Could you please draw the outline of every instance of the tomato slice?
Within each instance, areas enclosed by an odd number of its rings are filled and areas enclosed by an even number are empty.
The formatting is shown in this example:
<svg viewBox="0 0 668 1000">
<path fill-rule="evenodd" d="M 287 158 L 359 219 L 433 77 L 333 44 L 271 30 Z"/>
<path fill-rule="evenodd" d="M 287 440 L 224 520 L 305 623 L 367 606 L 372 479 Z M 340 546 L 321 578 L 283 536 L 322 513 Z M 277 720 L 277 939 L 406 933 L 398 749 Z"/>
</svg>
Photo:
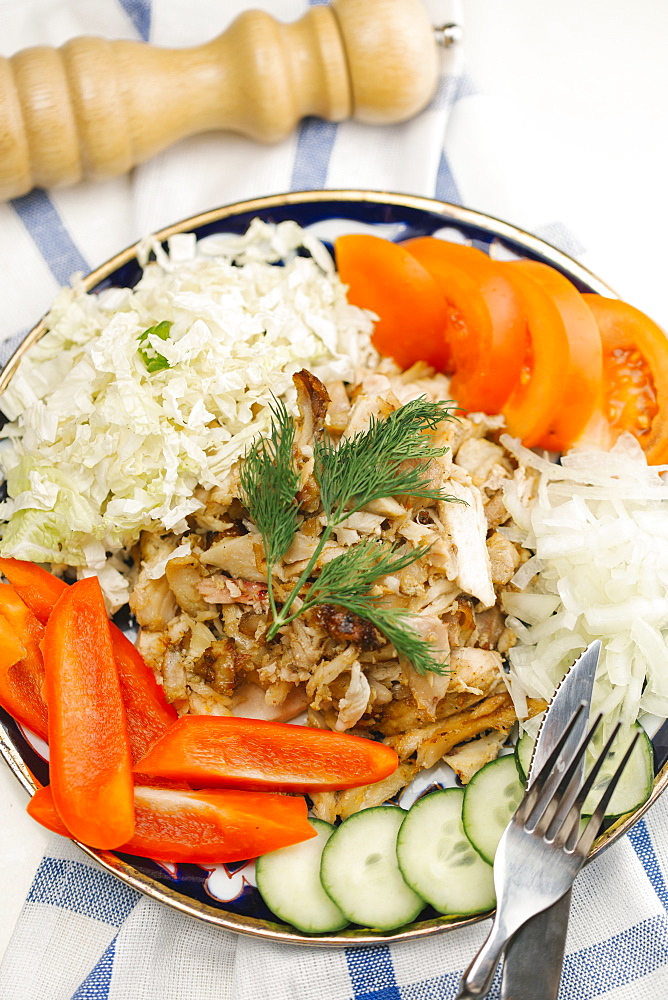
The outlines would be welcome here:
<svg viewBox="0 0 668 1000">
<path fill-rule="evenodd" d="M 18 721 L 43 739 L 47 740 L 47 711 L 42 692 L 44 681 L 44 664 L 40 647 L 45 629 L 10 584 L 0 584 L 0 614 L 14 638 L 24 650 L 24 655 L 13 663 L 9 662 L 15 656 L 15 649 L 8 634 L 7 643 L 3 650 L 2 665 L 0 669 L 0 705 Z"/>
<path fill-rule="evenodd" d="M 503 265 L 507 270 L 507 276 L 521 297 L 527 322 L 528 344 L 519 381 L 502 409 L 510 433 L 520 438 L 527 447 L 543 446 L 555 414 L 560 406 L 569 365 L 569 346 L 567 333 L 562 319 L 553 301 L 542 288 L 515 266 Z"/>
<path fill-rule="evenodd" d="M 621 433 L 630 432 L 638 439 L 651 465 L 668 463 L 668 335 L 641 311 L 622 301 L 593 294 L 584 294 L 583 298 L 593 314 L 599 328 L 603 350 L 603 374 L 601 394 L 596 411 L 583 435 L 583 440 L 594 440 L 603 447 L 610 447 Z"/>
<path fill-rule="evenodd" d="M 433 237 L 420 237 L 402 243 L 435 279 L 447 302 L 449 314 L 446 335 L 453 374 L 451 392 L 461 406 L 467 410 L 498 413 L 518 383 L 526 351 L 527 337 L 526 319 L 521 298 L 498 264 L 474 247 L 452 243 Z"/>
<path fill-rule="evenodd" d="M 92 847 L 112 849 L 129 840 L 134 830 L 134 816 L 131 756 L 125 713 L 103 597 L 97 577 L 79 581 L 66 589 L 53 608 L 45 629 L 43 644 L 50 758 L 51 785 L 57 810 L 74 837 Z"/>
<path fill-rule="evenodd" d="M 221 789 L 198 791 L 142 787 L 135 788 L 134 797 L 136 824 L 134 835 L 118 849 L 123 853 L 174 863 L 210 864 L 244 860 L 309 839 L 316 835 L 307 818 L 305 798 L 278 794 Z M 65 837 L 72 836 L 55 807 L 50 786 L 38 790 L 28 804 L 27 811 L 40 824 Z"/>
<path fill-rule="evenodd" d="M 380 780 L 393 772 L 399 763 L 395 751 L 381 743 L 345 734 L 295 725 L 231 717 L 189 715 L 181 717 L 136 765 L 135 770 L 152 775 L 180 780 L 194 786 L 209 787 L 233 787 L 252 790 L 270 789 L 291 792 L 320 791 L 356 787 Z"/>
<path fill-rule="evenodd" d="M 351 234 L 339 237 L 335 242 L 335 257 L 340 278 L 348 287 L 348 299 L 353 305 L 373 311 L 379 318 L 373 333 L 373 342 L 379 353 L 392 357 L 404 370 L 421 359 L 440 371 L 447 371 L 449 362 L 444 334 L 448 316 L 445 300 L 434 279 L 407 249 L 380 237 L 364 234 Z"/>
<path fill-rule="evenodd" d="M 522 261 L 503 264 L 504 272 L 515 285 L 523 298 L 529 326 L 530 346 L 520 384 L 503 410 L 511 433 L 518 434 L 528 447 L 538 446 L 553 451 L 564 451 L 577 439 L 589 420 L 596 405 L 602 377 L 602 351 L 600 335 L 591 311 L 574 285 L 555 268 L 534 261 Z"/>
</svg>

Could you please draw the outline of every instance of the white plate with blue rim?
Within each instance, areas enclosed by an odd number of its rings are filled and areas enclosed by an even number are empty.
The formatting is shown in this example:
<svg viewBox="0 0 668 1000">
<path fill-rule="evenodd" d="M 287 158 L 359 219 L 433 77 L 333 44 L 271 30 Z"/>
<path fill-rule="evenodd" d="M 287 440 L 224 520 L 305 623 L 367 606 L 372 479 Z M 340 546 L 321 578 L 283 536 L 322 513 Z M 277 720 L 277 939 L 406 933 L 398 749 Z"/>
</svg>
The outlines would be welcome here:
<svg viewBox="0 0 668 1000">
<path fill-rule="evenodd" d="M 537 238 L 505 222 L 451 204 L 415 196 L 358 190 L 294 192 L 228 205 L 169 226 L 155 235 L 161 242 L 178 233 L 193 232 L 199 239 L 219 233 L 242 234 L 255 216 L 274 223 L 292 219 L 330 247 L 339 235 L 350 233 L 372 233 L 394 241 L 433 235 L 455 242 L 473 245 L 498 261 L 525 258 L 550 264 L 571 280 L 579 290 L 615 297 L 615 292 L 572 258 Z M 305 945 L 338 946 L 369 944 L 423 938 L 485 919 L 488 913 L 465 919 L 442 916 L 427 907 L 413 923 L 387 933 L 354 926 L 332 934 L 308 935 L 278 921 L 266 907 L 255 886 L 253 859 L 205 868 L 191 864 L 166 865 L 147 859 L 78 846 L 124 883 L 182 913 L 232 931 L 276 941 Z M 48 749 L 0 708 L 0 754 L 29 794 L 40 785 L 48 784 Z M 598 840 L 594 853 L 598 853 L 627 832 L 641 817 L 668 783 L 668 732 L 664 726 L 654 735 L 655 779 L 651 797 L 638 811 L 614 822 Z M 95 293 L 111 287 L 133 287 L 142 275 L 136 244 L 119 253 L 83 279 L 85 290 Z M 41 321 L 27 336 L 0 376 L 0 392 L 6 387 L 25 351 L 42 336 L 46 328 Z M 418 794 L 449 781 L 442 772 L 424 774 L 407 792 L 401 804 L 408 807 Z"/>
</svg>

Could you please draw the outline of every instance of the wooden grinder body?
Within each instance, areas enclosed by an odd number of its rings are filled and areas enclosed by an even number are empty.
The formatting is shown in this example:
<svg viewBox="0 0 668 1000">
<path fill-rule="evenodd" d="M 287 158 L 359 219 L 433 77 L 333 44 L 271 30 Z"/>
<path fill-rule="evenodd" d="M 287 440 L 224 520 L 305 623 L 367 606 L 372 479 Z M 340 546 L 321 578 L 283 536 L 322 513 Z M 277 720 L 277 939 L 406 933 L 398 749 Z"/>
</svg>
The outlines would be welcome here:
<svg viewBox="0 0 668 1000">
<path fill-rule="evenodd" d="M 409 119 L 427 104 L 435 89 L 438 72 L 438 57 L 433 31 L 421 0 L 334 0 L 332 6 L 314 6 L 296 23 L 280 23 L 262 11 L 250 10 L 240 15 L 220 37 L 198 47 L 179 49 L 158 48 L 139 42 L 87 37 L 74 38 L 59 48 L 33 47 L 0 62 L 0 198 L 16 197 L 34 188 L 72 184 L 83 178 L 103 179 L 124 173 L 185 136 L 224 128 L 266 143 L 282 140 L 302 117 L 311 115 L 338 122 L 350 117 L 375 125 Z"/>
</svg>

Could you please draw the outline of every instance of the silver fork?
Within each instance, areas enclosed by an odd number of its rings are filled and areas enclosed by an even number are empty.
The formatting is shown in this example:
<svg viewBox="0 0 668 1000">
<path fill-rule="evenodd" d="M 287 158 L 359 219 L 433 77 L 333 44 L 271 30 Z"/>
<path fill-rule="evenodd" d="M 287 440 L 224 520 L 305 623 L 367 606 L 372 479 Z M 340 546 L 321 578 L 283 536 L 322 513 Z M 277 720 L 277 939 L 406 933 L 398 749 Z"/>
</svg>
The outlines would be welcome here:
<svg viewBox="0 0 668 1000">
<path fill-rule="evenodd" d="M 494 863 L 494 879 L 497 898 L 497 908 L 490 934 L 463 976 L 457 1000 L 476 1000 L 487 995 L 499 960 L 508 941 L 526 921 L 555 902 L 567 892 L 585 861 L 600 830 L 609 801 L 636 743 L 638 736 L 633 739 L 592 815 L 581 832 L 581 810 L 619 729 L 617 725 L 584 782 L 581 776 L 581 762 L 601 718 L 597 718 L 570 758 L 559 770 L 555 766 L 558 758 L 585 706 L 581 705 L 566 728 L 558 744 L 526 794 L 500 840 Z"/>
</svg>

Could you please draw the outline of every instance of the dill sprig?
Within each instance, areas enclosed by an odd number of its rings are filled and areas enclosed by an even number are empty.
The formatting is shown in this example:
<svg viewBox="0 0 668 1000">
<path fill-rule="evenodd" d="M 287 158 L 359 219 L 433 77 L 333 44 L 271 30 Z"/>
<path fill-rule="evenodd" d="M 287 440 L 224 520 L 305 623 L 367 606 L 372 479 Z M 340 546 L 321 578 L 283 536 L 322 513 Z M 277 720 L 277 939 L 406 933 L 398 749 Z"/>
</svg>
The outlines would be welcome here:
<svg viewBox="0 0 668 1000">
<path fill-rule="evenodd" d="M 417 672 L 421 674 L 427 671 L 443 674 L 443 666 L 433 654 L 428 644 L 411 624 L 411 614 L 403 609 L 382 607 L 380 596 L 368 593 L 370 589 L 379 578 L 399 572 L 425 555 L 430 546 L 426 545 L 399 552 L 394 545 L 368 536 L 333 559 L 326 562 L 303 596 L 303 605 L 288 620 L 319 604 L 336 604 L 369 621 L 395 648 L 398 654 L 410 661 Z"/>
<path fill-rule="evenodd" d="M 326 562 L 304 596 L 304 605 L 332 603 L 345 605 L 344 601 L 348 598 L 353 599 L 363 594 L 371 600 L 371 596 L 366 593 L 379 578 L 397 573 L 425 555 L 430 546 L 425 545 L 399 552 L 399 547 L 376 538 L 367 536 L 334 558 Z"/>
<path fill-rule="evenodd" d="M 405 609 L 383 607 L 372 597 L 362 601 L 338 602 L 348 610 L 357 614 L 372 624 L 394 647 L 398 655 L 409 661 L 418 674 L 430 672 L 442 675 L 448 672 L 446 664 L 438 660 L 432 651 L 431 645 L 411 624 L 412 614 Z"/>
<path fill-rule="evenodd" d="M 272 415 L 269 436 L 256 439 L 246 454 L 240 470 L 241 497 L 262 537 L 267 565 L 268 595 L 273 617 L 278 616 L 272 582 L 273 568 L 292 544 L 299 522 L 299 510 L 296 497 L 299 486 L 299 476 L 294 464 L 295 423 L 288 413 L 284 401 L 274 398 L 270 405 Z"/>
<path fill-rule="evenodd" d="M 447 449 L 431 447 L 426 433 L 453 416 L 447 403 L 431 403 L 422 396 L 393 412 L 383 422 L 372 417 L 368 429 L 342 441 L 337 447 L 327 436 L 314 441 L 314 473 L 320 489 L 326 523 L 315 550 L 279 611 L 276 606 L 272 582 L 272 569 L 292 544 L 299 522 L 297 496 L 299 478 L 294 459 L 295 424 L 282 401 L 274 400 L 269 435 L 253 443 L 243 462 L 240 476 L 242 499 L 262 537 L 267 565 L 268 593 L 273 622 L 266 633 L 268 641 L 299 615 L 319 604 L 337 604 L 368 620 L 394 645 L 398 654 L 408 659 L 419 673 L 430 671 L 442 674 L 444 668 L 432 652 L 429 644 L 410 624 L 411 615 L 403 610 L 383 607 L 378 596 L 368 592 L 376 580 L 399 571 L 426 555 L 428 545 L 404 551 L 372 537 L 364 539 L 325 564 L 311 581 L 325 546 L 335 528 L 370 502 L 387 496 L 408 495 L 431 499 L 456 500 L 432 485 L 426 473 L 430 459 L 443 455 Z M 291 610 L 298 597 L 300 606 Z"/>
<path fill-rule="evenodd" d="M 372 415 L 368 429 L 342 440 L 337 447 L 326 435 L 314 443 L 315 473 L 320 489 L 322 504 L 330 525 L 336 526 L 349 515 L 377 499 L 404 494 L 434 499 L 444 499 L 442 490 L 434 489 L 424 474 L 427 464 L 434 458 L 444 455 L 447 449 L 431 447 L 425 432 L 434 429 L 442 421 L 452 416 L 447 403 L 431 403 L 424 396 L 409 402 L 381 421 Z"/>
</svg>

